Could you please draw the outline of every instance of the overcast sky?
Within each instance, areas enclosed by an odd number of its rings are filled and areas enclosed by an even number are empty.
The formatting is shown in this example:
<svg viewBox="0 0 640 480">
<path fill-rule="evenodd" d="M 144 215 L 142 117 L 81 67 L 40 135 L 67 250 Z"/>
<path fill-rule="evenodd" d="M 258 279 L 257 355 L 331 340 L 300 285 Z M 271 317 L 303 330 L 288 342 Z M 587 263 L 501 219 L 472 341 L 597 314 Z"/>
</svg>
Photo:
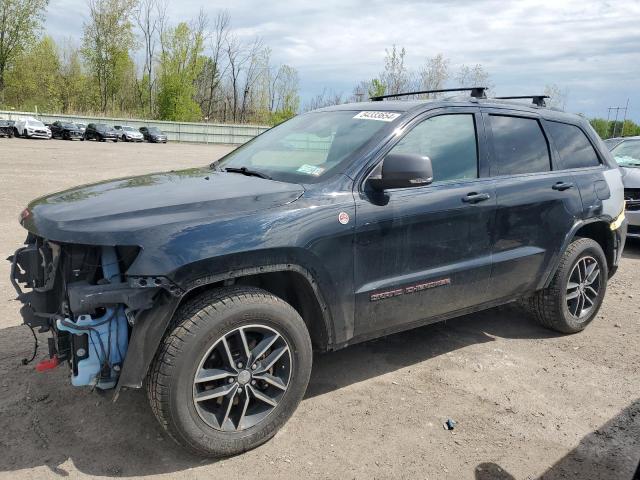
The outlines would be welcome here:
<svg viewBox="0 0 640 480">
<path fill-rule="evenodd" d="M 310 2 L 295 0 L 276 2 L 244 0 L 225 1 L 209 0 L 169 0 L 169 19 L 175 23 L 195 17 L 201 5 L 212 20 L 220 9 L 228 9 L 236 32 L 248 38 L 257 35 L 272 49 L 274 62 L 291 64 L 299 71 L 302 101 L 326 89 L 349 95 L 357 81 L 372 78 L 382 70 L 385 49 L 395 44 L 406 48 L 408 68 L 417 70 L 426 58 L 442 53 L 451 60 L 452 65 L 481 63 L 490 74 L 497 95 L 542 93 L 545 84 L 554 83 L 568 91 L 567 110 L 606 118 L 608 106 L 623 106 L 630 98 L 629 115 L 640 122 L 640 0 L 591 1 L 569 0 L 541 1 L 455 0 L 424 1 L 398 0 L 329 0 Z M 85 16 L 85 0 L 50 0 L 46 29 L 57 39 L 70 36 L 80 39 Z"/>
</svg>

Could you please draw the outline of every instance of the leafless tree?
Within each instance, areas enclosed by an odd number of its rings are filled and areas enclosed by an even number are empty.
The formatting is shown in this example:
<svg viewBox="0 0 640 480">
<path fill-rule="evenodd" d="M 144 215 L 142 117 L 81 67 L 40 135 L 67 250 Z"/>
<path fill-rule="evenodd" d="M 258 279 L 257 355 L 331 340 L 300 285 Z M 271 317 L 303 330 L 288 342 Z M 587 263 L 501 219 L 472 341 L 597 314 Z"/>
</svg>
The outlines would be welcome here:
<svg viewBox="0 0 640 480">
<path fill-rule="evenodd" d="M 407 91 L 409 86 L 410 76 L 405 64 L 406 51 L 403 47 L 398 49 L 395 45 L 390 49 L 387 49 L 384 61 L 384 70 L 380 77 L 386 87 L 387 94 L 392 94 L 401 93 Z"/>
<path fill-rule="evenodd" d="M 143 75 L 147 77 L 141 88 L 146 89 L 146 98 L 142 105 L 147 104 L 149 114 L 151 115 L 154 110 L 153 102 L 154 96 L 155 79 L 153 73 L 157 45 L 160 39 L 160 28 L 166 15 L 167 4 L 167 0 L 140 0 L 134 12 L 134 17 L 142 35 L 144 54 Z"/>
<path fill-rule="evenodd" d="M 456 81 L 460 87 L 485 87 L 490 90 L 492 90 L 494 86 L 491 81 L 489 73 L 487 72 L 481 64 L 477 64 L 470 66 L 462 64 L 459 68 L 455 76 Z"/>
<path fill-rule="evenodd" d="M 551 98 L 546 99 L 546 104 L 551 107 L 559 108 L 560 109 L 565 110 L 568 97 L 569 93 L 568 89 L 562 88 L 555 83 L 551 84 L 546 84 L 543 93 Z"/>
<path fill-rule="evenodd" d="M 218 92 L 228 67 L 228 62 L 223 62 L 224 50 L 228 38 L 230 27 L 230 17 L 228 11 L 223 11 L 218 13 L 213 24 L 213 30 L 210 35 L 210 56 L 206 61 L 203 70 L 200 87 L 201 97 L 200 103 L 203 113 L 207 119 L 212 117 Z"/>
<path fill-rule="evenodd" d="M 343 94 L 331 90 L 323 89 L 322 93 L 318 94 L 314 97 L 305 103 L 303 110 L 305 111 L 309 111 L 329 106 L 338 105 L 344 103 Z"/>
<path fill-rule="evenodd" d="M 443 89 L 450 76 L 449 66 L 451 62 L 441 53 L 433 57 L 427 59 L 425 64 L 419 72 L 420 82 L 420 90 L 434 90 Z M 425 98 L 433 98 L 438 94 L 427 94 Z"/>
</svg>

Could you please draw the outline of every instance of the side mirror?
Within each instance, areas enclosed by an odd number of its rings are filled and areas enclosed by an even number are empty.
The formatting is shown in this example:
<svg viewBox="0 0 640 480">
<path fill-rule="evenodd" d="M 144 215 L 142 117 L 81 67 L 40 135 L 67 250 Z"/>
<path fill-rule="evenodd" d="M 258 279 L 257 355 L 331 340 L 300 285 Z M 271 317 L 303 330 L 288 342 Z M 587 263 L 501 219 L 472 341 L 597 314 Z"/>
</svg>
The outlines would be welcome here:
<svg viewBox="0 0 640 480">
<path fill-rule="evenodd" d="M 369 178 L 368 183 L 376 190 L 380 191 L 391 188 L 405 188 L 422 186 L 427 185 L 433 182 L 433 175 L 431 159 L 428 157 L 416 154 L 410 154 L 390 153 L 384 158 L 380 176 Z"/>
</svg>

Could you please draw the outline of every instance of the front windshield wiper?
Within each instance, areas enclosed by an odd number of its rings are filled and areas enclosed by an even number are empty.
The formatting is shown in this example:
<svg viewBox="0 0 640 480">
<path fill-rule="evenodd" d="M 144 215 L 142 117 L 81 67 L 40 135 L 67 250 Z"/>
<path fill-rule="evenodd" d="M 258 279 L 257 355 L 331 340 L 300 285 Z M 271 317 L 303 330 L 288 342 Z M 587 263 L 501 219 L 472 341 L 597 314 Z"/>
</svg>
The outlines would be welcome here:
<svg viewBox="0 0 640 480">
<path fill-rule="evenodd" d="M 243 166 L 244 167 L 228 167 L 223 170 L 230 173 L 241 173 L 247 176 L 253 176 L 265 179 L 272 180 L 271 177 L 261 172 L 249 169 Z"/>
</svg>

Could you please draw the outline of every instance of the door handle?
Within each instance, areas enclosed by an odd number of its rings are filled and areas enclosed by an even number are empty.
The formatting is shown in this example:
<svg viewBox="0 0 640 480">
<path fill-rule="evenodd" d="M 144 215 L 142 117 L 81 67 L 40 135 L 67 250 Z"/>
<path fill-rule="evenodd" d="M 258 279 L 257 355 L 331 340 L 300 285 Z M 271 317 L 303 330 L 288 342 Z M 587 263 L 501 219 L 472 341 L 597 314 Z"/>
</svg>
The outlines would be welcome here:
<svg viewBox="0 0 640 480">
<path fill-rule="evenodd" d="M 462 196 L 462 201 L 466 203 L 468 203 L 475 204 L 480 202 L 485 201 L 491 198 L 489 194 L 487 193 L 480 193 L 472 192 L 463 197 Z"/>
<path fill-rule="evenodd" d="M 552 186 L 552 189 L 559 191 L 564 191 L 573 187 L 574 185 L 573 183 L 559 182 L 558 182 Z"/>
</svg>

